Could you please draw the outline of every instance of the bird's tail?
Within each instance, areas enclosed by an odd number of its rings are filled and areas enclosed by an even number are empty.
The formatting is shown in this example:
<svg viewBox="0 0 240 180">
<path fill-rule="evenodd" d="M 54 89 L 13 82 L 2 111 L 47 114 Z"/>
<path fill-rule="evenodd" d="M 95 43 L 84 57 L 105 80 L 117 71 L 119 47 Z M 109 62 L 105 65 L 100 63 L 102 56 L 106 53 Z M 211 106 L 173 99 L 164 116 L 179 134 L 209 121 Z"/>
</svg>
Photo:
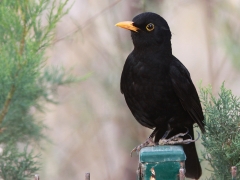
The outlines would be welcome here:
<svg viewBox="0 0 240 180">
<path fill-rule="evenodd" d="M 183 148 L 187 158 L 185 162 L 186 173 L 185 176 L 189 178 L 198 179 L 199 179 L 202 173 L 202 171 L 198 157 L 195 145 L 195 143 L 191 143 L 189 144 L 183 145 Z M 190 128 L 189 130 L 189 134 L 192 136 L 193 140 L 194 138 L 193 128 Z"/>
</svg>

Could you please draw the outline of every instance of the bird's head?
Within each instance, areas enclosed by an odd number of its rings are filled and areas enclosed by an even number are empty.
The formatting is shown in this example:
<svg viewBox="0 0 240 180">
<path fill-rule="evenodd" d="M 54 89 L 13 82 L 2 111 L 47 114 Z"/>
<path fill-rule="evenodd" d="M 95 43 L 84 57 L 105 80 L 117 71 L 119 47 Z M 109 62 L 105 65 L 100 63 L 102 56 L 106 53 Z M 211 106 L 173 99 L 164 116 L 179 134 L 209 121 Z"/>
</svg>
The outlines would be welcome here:
<svg viewBox="0 0 240 180">
<path fill-rule="evenodd" d="M 134 17 L 132 21 L 125 21 L 117 23 L 116 26 L 130 30 L 131 30 L 131 34 L 134 46 L 142 47 L 158 45 L 158 46 L 165 42 L 170 43 L 171 37 L 171 32 L 169 27 L 167 23 L 162 17 L 157 14 L 149 12 L 145 12 L 138 15 Z"/>
</svg>

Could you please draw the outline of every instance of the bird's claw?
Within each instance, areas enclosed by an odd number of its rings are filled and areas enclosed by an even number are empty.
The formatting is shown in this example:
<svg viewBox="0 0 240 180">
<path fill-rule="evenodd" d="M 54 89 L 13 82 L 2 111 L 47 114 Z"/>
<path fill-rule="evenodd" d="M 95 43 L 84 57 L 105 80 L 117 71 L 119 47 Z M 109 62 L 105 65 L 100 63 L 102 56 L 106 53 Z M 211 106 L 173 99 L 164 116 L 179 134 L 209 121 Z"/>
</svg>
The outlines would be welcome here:
<svg viewBox="0 0 240 180">
<path fill-rule="evenodd" d="M 132 155 L 132 153 L 135 152 L 139 152 L 142 148 L 151 146 L 155 146 L 156 144 L 155 142 L 154 144 L 153 138 L 149 137 L 145 142 L 135 147 L 131 152 L 131 157 Z"/>
<path fill-rule="evenodd" d="M 189 132 L 187 128 L 187 132 L 185 133 L 180 133 L 168 139 L 162 138 L 161 140 L 160 138 L 159 145 L 168 145 L 183 144 L 188 144 L 192 142 L 195 142 L 199 139 L 200 135 L 200 134 L 197 130 L 198 136 L 196 139 L 192 139 L 192 137 L 187 133 Z M 184 136 L 186 135 L 189 135 L 190 137 L 190 139 L 183 140 L 183 138 L 179 138 Z"/>
</svg>

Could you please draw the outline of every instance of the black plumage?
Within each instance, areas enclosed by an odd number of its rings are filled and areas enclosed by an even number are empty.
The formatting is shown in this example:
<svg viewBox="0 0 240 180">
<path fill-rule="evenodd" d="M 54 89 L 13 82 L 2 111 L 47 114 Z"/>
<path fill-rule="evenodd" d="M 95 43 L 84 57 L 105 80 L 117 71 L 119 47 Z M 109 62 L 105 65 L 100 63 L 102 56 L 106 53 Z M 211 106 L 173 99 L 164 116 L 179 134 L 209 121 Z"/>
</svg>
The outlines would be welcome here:
<svg viewBox="0 0 240 180">
<path fill-rule="evenodd" d="M 133 115 L 140 124 L 149 128 L 155 128 L 153 136 L 155 137 L 154 141 L 157 142 L 162 138 L 165 132 L 171 128 L 172 130 L 167 137 L 170 137 L 179 133 L 186 132 L 186 128 L 188 128 L 190 137 L 194 138 L 193 129 L 193 124 L 197 123 L 203 133 L 204 131 L 204 119 L 200 102 L 198 95 L 189 73 L 185 66 L 174 56 L 172 55 L 171 40 L 171 31 L 166 21 L 160 16 L 154 13 L 147 12 L 138 15 L 131 21 L 118 23 L 117 26 L 131 30 L 131 34 L 134 46 L 133 50 L 127 58 L 123 70 L 121 78 L 121 91 L 124 95 L 127 104 Z M 186 177 L 198 179 L 201 175 L 201 168 L 194 143 L 190 143 L 182 145 L 187 157 L 186 163 Z M 187 135 L 182 138 L 185 139 L 190 139 Z"/>
</svg>

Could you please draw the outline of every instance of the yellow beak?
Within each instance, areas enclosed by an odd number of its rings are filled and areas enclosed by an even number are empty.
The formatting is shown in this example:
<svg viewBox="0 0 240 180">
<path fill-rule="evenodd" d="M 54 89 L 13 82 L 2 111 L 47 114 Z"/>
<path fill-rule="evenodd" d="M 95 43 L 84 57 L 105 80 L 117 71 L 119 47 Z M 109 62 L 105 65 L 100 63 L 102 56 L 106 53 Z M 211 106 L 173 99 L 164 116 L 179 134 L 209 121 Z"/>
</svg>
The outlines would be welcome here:
<svg viewBox="0 0 240 180">
<path fill-rule="evenodd" d="M 120 22 L 115 25 L 116 26 L 126 29 L 131 30 L 137 32 L 138 29 L 140 29 L 134 26 L 132 21 L 122 21 L 124 22 Z"/>
</svg>

